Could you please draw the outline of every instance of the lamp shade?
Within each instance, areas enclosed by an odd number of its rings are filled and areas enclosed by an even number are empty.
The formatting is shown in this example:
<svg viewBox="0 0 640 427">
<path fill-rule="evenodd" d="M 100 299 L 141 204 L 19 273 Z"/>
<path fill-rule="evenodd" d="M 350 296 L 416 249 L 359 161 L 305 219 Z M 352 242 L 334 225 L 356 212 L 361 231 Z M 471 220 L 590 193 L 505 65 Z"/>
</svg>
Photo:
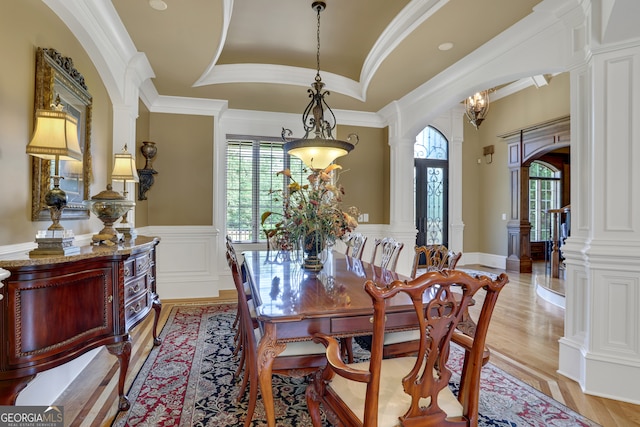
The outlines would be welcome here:
<svg viewBox="0 0 640 427">
<path fill-rule="evenodd" d="M 27 154 L 47 160 L 82 160 L 83 155 L 79 145 L 78 136 L 77 122 L 76 118 L 62 111 L 44 110 L 36 110 L 36 120 L 35 129 L 31 140 L 26 149 Z"/>
<path fill-rule="evenodd" d="M 353 149 L 354 145 L 344 141 L 331 139 L 325 139 L 316 137 L 311 139 L 302 139 L 290 141 L 286 143 L 284 148 L 287 153 L 295 156 L 302 160 L 306 165 L 315 169 L 323 169 L 327 167 L 337 158 L 348 154 Z"/>
<path fill-rule="evenodd" d="M 131 154 L 127 151 L 127 147 L 125 146 L 122 152 L 114 155 L 114 165 L 111 178 L 115 181 L 132 181 L 139 182 L 139 178 L 134 160 Z"/>
</svg>

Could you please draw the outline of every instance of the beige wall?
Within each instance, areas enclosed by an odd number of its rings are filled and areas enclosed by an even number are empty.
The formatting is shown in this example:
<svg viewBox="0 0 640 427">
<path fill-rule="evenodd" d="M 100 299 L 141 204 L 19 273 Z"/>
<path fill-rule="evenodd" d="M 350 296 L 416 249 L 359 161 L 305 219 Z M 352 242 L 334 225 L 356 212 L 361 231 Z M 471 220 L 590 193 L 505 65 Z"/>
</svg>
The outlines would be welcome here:
<svg viewBox="0 0 640 427">
<path fill-rule="evenodd" d="M 175 114 L 150 113 L 148 139 L 156 143 L 157 151 L 153 166 L 157 172 L 154 185 L 147 193 L 147 216 L 149 225 L 165 226 L 180 225 L 213 225 L 213 131 L 213 118 L 208 116 L 179 115 Z"/>
<path fill-rule="evenodd" d="M 104 86 L 96 70 L 80 44 L 52 11 L 40 0 L 0 1 L 0 48 L 4 66 L 0 68 L 0 181 L 2 185 L 3 201 L 0 205 L 0 246 L 34 241 L 36 230 L 48 228 L 50 222 L 34 222 L 30 221 L 31 195 L 31 161 L 25 150 L 32 133 L 34 109 L 35 53 L 38 47 L 54 48 L 64 55 L 72 58 L 76 69 L 83 74 L 90 93 L 93 97 L 92 148 L 94 181 L 90 188 L 90 196 L 106 188 L 107 161 L 112 155 L 111 106 Z M 93 217 L 89 220 L 63 220 L 61 224 L 79 234 L 98 232 L 101 227 L 100 221 Z"/>
<path fill-rule="evenodd" d="M 478 130 L 468 124 L 464 127 L 463 160 L 463 197 L 464 251 L 503 255 L 507 256 L 507 221 L 502 220 L 502 213 L 509 214 L 510 202 L 510 194 L 509 171 L 507 165 L 507 146 L 499 135 L 570 114 L 570 97 L 569 74 L 565 73 L 552 78 L 549 85 L 538 88 L 532 87 L 491 103 L 489 114 Z M 483 146 L 494 145 L 495 152 L 492 164 L 486 164 L 482 154 Z M 481 159 L 483 164 L 477 165 L 477 159 Z"/>
<path fill-rule="evenodd" d="M 463 252 L 471 253 L 474 252 L 480 252 L 481 248 L 482 213 L 481 204 L 483 187 L 481 182 L 482 170 L 486 167 L 484 163 L 478 164 L 476 159 L 481 157 L 482 144 L 480 141 L 480 134 L 466 119 L 463 131 L 464 135 L 462 165 L 462 218 L 464 225 L 464 245 Z"/>
<path fill-rule="evenodd" d="M 345 188 L 343 207 L 356 206 L 361 213 L 369 213 L 369 223 L 378 224 L 389 224 L 389 148 L 386 128 L 369 128 L 350 126 L 339 126 L 337 134 L 338 138 L 346 140 L 350 133 L 355 132 L 359 138 L 359 142 L 351 153 L 346 156 L 337 159 L 336 163 L 340 164 L 343 168 L 338 182 Z"/>
</svg>

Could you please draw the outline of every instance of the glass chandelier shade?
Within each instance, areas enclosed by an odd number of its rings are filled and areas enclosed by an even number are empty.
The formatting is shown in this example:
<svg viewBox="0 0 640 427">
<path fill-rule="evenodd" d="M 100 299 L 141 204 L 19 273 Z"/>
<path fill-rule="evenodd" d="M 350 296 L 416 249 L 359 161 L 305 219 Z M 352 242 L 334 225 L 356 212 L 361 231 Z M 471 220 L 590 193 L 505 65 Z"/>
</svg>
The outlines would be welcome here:
<svg viewBox="0 0 640 427">
<path fill-rule="evenodd" d="M 465 113 L 471 124 L 477 129 L 483 121 L 488 113 L 490 101 L 489 98 L 489 90 L 478 92 L 471 96 L 465 99 Z"/>
<path fill-rule="evenodd" d="M 358 141 L 358 135 L 350 134 L 347 141 L 337 140 L 332 134 L 337 124 L 335 115 L 325 100 L 325 96 L 329 95 L 328 91 L 323 92 L 324 84 L 321 79 L 320 72 L 320 12 L 326 8 L 326 4 L 321 1 L 312 2 L 312 7 L 317 13 L 317 71 L 315 80 L 307 91 L 311 99 L 303 113 L 302 119 L 305 135 L 300 139 L 289 139 L 292 134 L 291 130 L 282 128 L 282 137 L 285 142 L 284 149 L 288 154 L 298 157 L 311 169 L 323 169 L 330 165 L 336 158 L 346 155 L 354 148 Z M 354 143 L 349 142 L 354 139 Z"/>
</svg>

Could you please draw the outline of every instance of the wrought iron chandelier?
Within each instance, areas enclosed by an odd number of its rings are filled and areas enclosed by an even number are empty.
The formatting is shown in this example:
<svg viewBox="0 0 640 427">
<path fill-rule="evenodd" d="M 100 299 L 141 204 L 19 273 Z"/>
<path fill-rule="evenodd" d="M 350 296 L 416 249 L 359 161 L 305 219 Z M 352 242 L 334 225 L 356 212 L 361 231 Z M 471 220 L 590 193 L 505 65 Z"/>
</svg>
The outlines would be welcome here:
<svg viewBox="0 0 640 427">
<path fill-rule="evenodd" d="M 313 1 L 312 8 L 317 12 L 317 71 L 315 80 L 307 91 L 311 100 L 303 112 L 302 120 L 305 133 L 304 137 L 300 139 L 289 139 L 293 132 L 289 129 L 282 128 L 282 138 L 285 142 L 284 149 L 288 154 L 298 157 L 311 169 L 324 169 L 336 159 L 349 153 L 358 142 L 358 136 L 354 133 L 350 134 L 346 142 L 333 137 L 333 131 L 337 123 L 333 112 L 325 100 L 325 96 L 330 94 L 329 90 L 322 92 L 324 86 L 320 74 L 320 13 L 327 7 L 324 1 Z M 353 138 L 356 143 L 350 143 Z M 325 107 L 327 114 L 325 118 Z"/>
<path fill-rule="evenodd" d="M 488 113 L 490 100 L 489 99 L 489 90 L 488 90 L 478 92 L 471 96 L 465 99 L 465 113 L 471 124 L 472 123 L 477 130 Z"/>
</svg>

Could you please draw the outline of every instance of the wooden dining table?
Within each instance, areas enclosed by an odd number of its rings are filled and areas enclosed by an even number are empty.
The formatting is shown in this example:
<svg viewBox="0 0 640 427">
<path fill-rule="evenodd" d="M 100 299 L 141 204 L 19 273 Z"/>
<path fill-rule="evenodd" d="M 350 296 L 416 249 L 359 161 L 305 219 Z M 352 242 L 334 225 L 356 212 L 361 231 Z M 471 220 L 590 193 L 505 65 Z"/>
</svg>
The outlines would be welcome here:
<svg viewBox="0 0 640 427">
<path fill-rule="evenodd" d="M 338 338 L 372 334 L 373 308 L 371 297 L 363 290 L 366 280 L 372 280 L 383 286 L 395 280 L 404 280 L 409 278 L 337 252 L 327 254 L 322 270 L 318 272 L 305 271 L 295 252 L 261 251 L 245 251 L 244 256 L 244 265 L 250 285 L 262 336 L 258 346 L 257 368 L 259 384 L 269 427 L 275 427 L 275 413 L 272 388 L 272 367 L 274 358 L 284 350 L 288 342 L 311 340 L 314 333 L 329 334 Z M 388 301 L 386 330 L 403 330 L 417 328 L 417 318 L 411 301 L 402 293 Z"/>
</svg>

